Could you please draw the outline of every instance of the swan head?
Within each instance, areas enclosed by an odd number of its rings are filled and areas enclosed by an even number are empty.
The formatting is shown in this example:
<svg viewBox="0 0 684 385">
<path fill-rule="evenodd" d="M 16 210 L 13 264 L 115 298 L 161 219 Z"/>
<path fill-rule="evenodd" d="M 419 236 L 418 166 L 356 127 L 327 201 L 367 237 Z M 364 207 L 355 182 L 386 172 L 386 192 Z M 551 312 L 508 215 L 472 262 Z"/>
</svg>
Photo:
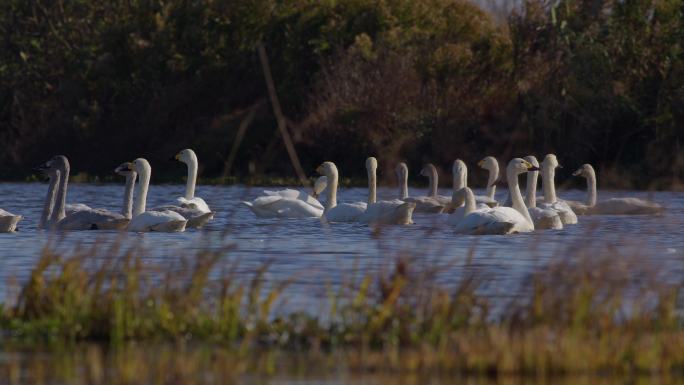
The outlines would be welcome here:
<svg viewBox="0 0 684 385">
<path fill-rule="evenodd" d="M 547 154 L 542 163 L 542 166 L 547 167 L 551 169 L 559 168 L 563 168 L 562 167 L 558 161 L 556 155 L 554 154 Z"/>
<path fill-rule="evenodd" d="M 52 158 L 46 162 L 34 168 L 34 170 L 39 172 L 45 175 L 50 176 L 54 175 L 57 171 L 67 169 L 69 168 L 69 164 L 68 160 L 65 156 L 61 155 L 57 155 Z"/>
<path fill-rule="evenodd" d="M 324 176 L 320 176 L 314 183 L 312 197 L 316 198 L 326 189 L 327 185 L 327 178 L 324 174 Z"/>
<path fill-rule="evenodd" d="M 134 174 L 135 174 L 135 172 L 131 163 L 132 162 L 125 162 L 121 164 L 113 171 L 117 174 L 123 176 L 128 176 Z"/>
<path fill-rule="evenodd" d="M 197 157 L 195 153 L 192 149 L 184 149 L 177 153 L 172 160 L 176 160 L 187 164 L 194 162 L 196 163 L 197 161 Z"/>
<path fill-rule="evenodd" d="M 376 158 L 374 157 L 368 157 L 366 160 L 365 164 L 367 171 L 376 171 L 378 167 L 378 162 Z"/>
<path fill-rule="evenodd" d="M 593 167 L 589 164 L 584 164 L 571 175 L 576 176 L 586 177 L 585 178 L 592 176 L 590 175 L 595 175 L 595 171 Z"/>
<path fill-rule="evenodd" d="M 537 159 L 534 155 L 529 155 L 524 158 L 523 159 L 527 161 L 531 164 L 536 167 L 539 167 L 540 165 Z"/>
<path fill-rule="evenodd" d="M 420 174 L 420 175 L 428 177 L 437 173 L 436 168 L 433 164 L 429 163 L 428 163 L 421 169 Z"/>
<path fill-rule="evenodd" d="M 151 168 L 150 164 L 149 163 L 146 159 L 142 158 L 137 158 L 132 162 L 128 163 L 128 171 L 134 171 L 139 174 L 147 173 L 149 175 Z"/>
<path fill-rule="evenodd" d="M 330 176 L 328 175 L 333 175 L 333 173 L 337 174 L 337 169 L 334 163 L 329 161 L 325 161 L 327 162 L 324 162 L 316 168 L 316 171 L 321 175 Z"/>
<path fill-rule="evenodd" d="M 527 160 L 520 158 L 514 158 L 508 163 L 507 170 L 512 172 L 516 175 L 528 172 L 529 171 L 539 171 L 539 167 L 535 166 Z"/>
<path fill-rule="evenodd" d="M 457 159 L 453 162 L 452 169 L 452 174 L 455 175 L 463 174 L 466 170 L 467 168 L 466 164 L 461 159 Z"/>
<path fill-rule="evenodd" d="M 495 158 L 491 156 L 487 156 L 478 162 L 478 166 L 483 169 L 491 171 L 494 170 L 498 170 L 498 162 Z"/>
</svg>

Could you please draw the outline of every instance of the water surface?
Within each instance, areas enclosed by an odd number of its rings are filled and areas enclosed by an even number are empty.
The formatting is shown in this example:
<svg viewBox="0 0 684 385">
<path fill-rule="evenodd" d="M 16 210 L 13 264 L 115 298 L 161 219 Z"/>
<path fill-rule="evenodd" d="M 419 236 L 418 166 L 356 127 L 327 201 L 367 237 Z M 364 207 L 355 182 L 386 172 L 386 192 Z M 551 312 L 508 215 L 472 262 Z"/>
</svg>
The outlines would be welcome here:
<svg viewBox="0 0 684 385">
<path fill-rule="evenodd" d="M 600 192 L 599 199 L 617 196 L 632 196 L 652 199 L 668 207 L 663 216 L 580 216 L 579 223 L 558 231 L 549 230 L 526 234 L 503 236 L 456 236 L 438 215 L 414 214 L 415 225 L 384 227 L 378 231 L 365 225 L 341 223 L 327 225 L 316 219 L 285 220 L 256 218 L 240 201 L 257 197 L 263 189 L 238 186 L 198 186 L 197 191 L 217 213 L 215 219 L 202 230 L 189 230 L 183 233 L 160 233 L 128 234 L 122 242 L 143 245 L 150 260 L 162 263 L 175 260 L 180 256 L 192 256 L 197 250 L 235 245 L 229 258 L 239 260 L 241 271 L 247 274 L 267 261 L 271 263 L 267 279 L 278 281 L 293 279 L 288 303 L 311 305 L 314 299 L 325 297 L 326 284 L 342 282 L 355 275 L 386 269 L 397 257 L 410 257 L 414 264 L 446 266 L 439 279 L 447 283 L 456 281 L 462 269 L 478 268 L 493 278 L 485 289 L 492 298 L 510 298 L 535 269 L 567 255 L 571 248 L 590 248 L 598 252 L 608 250 L 618 258 L 635 254 L 666 269 L 675 280 L 684 273 L 684 193 L 664 192 L 649 193 L 628 191 Z M 8 282 L 21 282 L 25 280 L 44 246 L 51 241 L 61 248 L 80 248 L 97 243 L 103 246 L 121 240 L 121 234 L 114 232 L 86 231 L 57 234 L 38 230 L 37 224 L 47 187 L 46 183 L 1 183 L 0 188 L 4 197 L 1 208 L 25 216 L 17 233 L 0 234 L 0 300 L 6 295 Z M 67 201 L 120 211 L 124 186 L 113 184 L 71 184 Z M 172 203 L 185 189 L 179 185 L 152 185 L 148 197 L 148 206 Z M 340 189 L 340 202 L 365 200 L 366 189 L 361 188 Z M 582 200 L 585 193 L 575 190 L 559 192 L 562 198 Z M 396 191 L 392 188 L 379 188 L 378 199 L 394 198 Z M 410 195 L 425 194 L 424 190 L 412 189 Z M 472 261 L 468 264 L 467 257 L 472 250 Z M 500 192 L 498 198 L 502 202 L 506 197 Z"/>
</svg>

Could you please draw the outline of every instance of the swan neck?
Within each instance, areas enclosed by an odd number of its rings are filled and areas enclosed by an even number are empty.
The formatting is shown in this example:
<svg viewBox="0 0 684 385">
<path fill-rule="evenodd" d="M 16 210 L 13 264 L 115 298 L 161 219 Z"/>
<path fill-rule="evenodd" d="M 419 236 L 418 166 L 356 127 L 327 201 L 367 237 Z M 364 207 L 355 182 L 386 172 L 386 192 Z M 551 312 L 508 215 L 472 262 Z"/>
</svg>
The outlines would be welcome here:
<svg viewBox="0 0 684 385">
<path fill-rule="evenodd" d="M 194 198 L 196 183 L 198 167 L 198 163 L 197 159 L 193 157 L 187 165 L 188 172 L 187 177 L 185 196 L 185 199 L 190 200 Z"/>
<path fill-rule="evenodd" d="M 467 172 L 463 169 L 459 169 L 454 171 L 452 176 L 453 178 L 453 186 L 451 202 L 451 207 L 453 208 L 462 206 L 460 203 L 457 207 L 457 196 L 459 191 L 466 187 L 464 182 L 465 182 L 464 174 Z"/>
<path fill-rule="evenodd" d="M 519 186 L 518 175 L 514 170 L 508 170 L 506 175 L 509 186 L 509 194 L 511 198 L 512 208 L 519 212 L 524 217 L 525 217 L 529 224 L 533 226 L 533 222 L 523 199 L 521 193 Z"/>
<path fill-rule="evenodd" d="M 466 187 L 465 182 L 465 171 L 461 169 L 459 169 L 454 171 L 452 175 L 453 183 L 453 192 L 456 192 L 465 187 Z"/>
<path fill-rule="evenodd" d="M 399 198 L 403 200 L 407 198 L 408 196 L 408 177 L 407 173 L 402 173 L 399 177 Z"/>
<path fill-rule="evenodd" d="M 338 174 L 337 170 L 331 170 L 331 172 L 327 174 L 328 181 L 327 194 L 327 199 L 325 207 L 325 212 L 326 212 L 338 205 L 337 204 L 337 200 L 338 178 Z"/>
<path fill-rule="evenodd" d="M 150 170 L 144 169 L 139 173 L 138 178 L 139 178 L 136 197 L 133 212 L 133 216 L 140 215 L 146 211 L 146 199 L 149 187 L 150 177 Z"/>
<path fill-rule="evenodd" d="M 474 195 L 471 189 L 466 189 L 465 204 L 465 206 L 463 214 L 464 217 L 469 214 L 476 210 L 476 203 Z"/>
<path fill-rule="evenodd" d="M 499 176 L 499 170 L 497 165 L 496 165 L 490 169 L 488 178 L 486 194 L 490 199 L 494 199 L 496 191 L 496 182 Z"/>
<path fill-rule="evenodd" d="M 538 179 L 538 171 L 531 171 L 527 173 L 526 182 L 526 193 L 525 202 L 527 207 L 531 208 L 536 207 L 536 191 Z"/>
<path fill-rule="evenodd" d="M 368 195 L 367 204 L 371 204 L 376 202 L 377 186 L 377 176 L 376 171 L 375 169 L 372 169 L 368 170 Z"/>
<path fill-rule="evenodd" d="M 544 195 L 544 199 L 546 203 L 553 203 L 557 200 L 554 181 L 555 177 L 555 167 L 548 165 L 545 161 L 542 170 L 542 182 Z"/>
<path fill-rule="evenodd" d="M 587 178 L 587 194 L 586 205 L 592 207 L 596 205 L 597 197 L 597 182 L 595 172 L 592 170 Z"/>
<path fill-rule="evenodd" d="M 49 221 L 53 211 L 55 203 L 55 199 L 56 187 L 59 182 L 60 176 L 59 171 L 49 176 L 49 186 L 43 209 L 39 223 L 38 228 L 43 229 L 47 227 Z"/>
<path fill-rule="evenodd" d="M 429 182 L 429 197 L 433 197 L 437 196 L 438 186 L 438 175 L 436 170 L 434 167 L 430 167 L 429 170 L 429 176 L 428 174 Z"/>
<path fill-rule="evenodd" d="M 122 215 L 126 218 L 132 218 L 133 191 L 135 186 L 135 182 L 137 174 L 132 172 L 126 176 L 126 180 L 122 210 Z"/>
<path fill-rule="evenodd" d="M 56 223 L 62 219 L 66 216 L 65 211 L 67 190 L 68 186 L 68 182 L 70 171 L 70 165 L 66 162 L 59 171 L 60 173 L 59 189 L 57 195 L 56 207 L 55 208 L 51 219 L 51 223 Z"/>
</svg>

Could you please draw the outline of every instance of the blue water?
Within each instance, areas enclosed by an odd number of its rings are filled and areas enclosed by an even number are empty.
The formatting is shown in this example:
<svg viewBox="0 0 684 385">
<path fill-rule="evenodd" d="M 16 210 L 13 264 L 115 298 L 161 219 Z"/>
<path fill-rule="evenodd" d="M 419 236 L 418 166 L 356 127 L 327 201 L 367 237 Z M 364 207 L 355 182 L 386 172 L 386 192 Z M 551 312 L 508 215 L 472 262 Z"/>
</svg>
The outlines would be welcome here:
<svg viewBox="0 0 684 385">
<path fill-rule="evenodd" d="M 25 217 L 17 233 L 0 234 L 0 300 L 5 299 L 9 290 L 27 278 L 43 247 L 49 244 L 59 249 L 81 249 L 97 242 L 99 250 L 107 250 L 107 244 L 122 242 L 126 245 L 141 245 L 151 263 L 174 265 L 180 256 L 191 258 L 200 250 L 235 246 L 226 254 L 226 260 L 238 261 L 238 274 L 251 278 L 255 269 L 267 261 L 271 263 L 266 278 L 272 282 L 293 281 L 288 290 L 288 306 L 312 304 L 325 297 L 328 284 L 336 285 L 363 274 L 387 270 L 398 257 L 411 258 L 413 266 L 429 268 L 441 266 L 440 280 L 446 283 L 456 282 L 462 269 L 477 269 L 491 277 L 485 291 L 493 298 L 510 298 L 524 284 L 529 275 L 541 266 L 567 256 L 571 250 L 588 248 L 597 252 L 610 248 L 617 258 L 636 255 L 654 262 L 676 277 L 684 276 L 684 193 L 666 192 L 649 193 L 628 191 L 600 192 L 599 199 L 617 196 L 631 196 L 652 199 L 668 207 L 664 216 L 580 216 L 578 225 L 568 226 L 562 231 L 540 231 L 529 234 L 502 236 L 457 236 L 432 214 L 414 214 L 414 225 L 385 227 L 377 230 L 358 224 L 322 224 L 318 219 L 280 220 L 258 219 L 238 201 L 256 198 L 263 189 L 238 186 L 198 186 L 197 195 L 203 197 L 217 214 L 205 229 L 174 233 L 125 234 L 97 231 L 54 233 L 37 230 L 37 224 L 47 187 L 45 183 L 0 183 L 0 190 L 4 198 L 0 207 Z M 120 210 L 124 186 L 113 184 L 71 184 L 67 202 Z M 185 189 L 179 185 L 152 185 L 148 197 L 148 206 L 172 203 Z M 339 190 L 338 198 L 340 202 L 365 200 L 366 188 L 352 188 Z M 585 193 L 575 190 L 558 192 L 562 198 L 582 200 Z M 379 188 L 378 199 L 396 197 L 395 188 Z M 410 195 L 423 195 L 425 190 L 411 189 Z M 497 198 L 501 201 L 506 198 L 501 192 Z M 472 261 L 467 260 L 472 251 Z"/>
</svg>

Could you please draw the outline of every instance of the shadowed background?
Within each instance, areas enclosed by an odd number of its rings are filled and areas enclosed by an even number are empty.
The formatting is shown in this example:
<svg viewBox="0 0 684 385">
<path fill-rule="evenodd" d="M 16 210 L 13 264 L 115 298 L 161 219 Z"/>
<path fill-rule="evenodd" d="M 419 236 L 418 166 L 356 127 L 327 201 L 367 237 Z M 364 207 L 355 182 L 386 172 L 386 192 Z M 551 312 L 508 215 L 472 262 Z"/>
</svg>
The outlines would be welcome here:
<svg viewBox="0 0 684 385">
<path fill-rule="evenodd" d="M 431 161 L 446 171 L 457 156 L 472 164 L 489 153 L 504 161 L 513 156 L 556 152 L 565 167 L 561 180 L 583 162 L 595 163 L 603 187 L 679 188 L 684 168 L 684 86 L 682 1 L 533 0 L 517 7 L 494 1 L 424 0 L 275 1 L 271 0 L 193 1 L 118 1 L 4 0 L 0 6 L 0 159 L 2 178 L 23 179 L 33 166 L 60 152 L 70 157 L 74 171 L 107 178 L 118 163 L 143 155 L 152 162 L 156 181 L 176 179 L 185 171 L 165 160 L 184 147 L 197 150 L 203 178 L 231 176 L 242 182 L 258 176 L 295 176 L 279 134 L 256 49 L 260 41 L 266 50 L 285 121 L 306 173 L 311 173 L 322 160 L 335 160 L 344 176 L 362 177 L 364 157 L 375 154 L 380 162 L 381 178 L 394 179 L 391 170 L 399 159 L 407 161 L 414 179 L 423 163 Z M 477 184 L 486 174 L 474 172 Z"/>
</svg>

